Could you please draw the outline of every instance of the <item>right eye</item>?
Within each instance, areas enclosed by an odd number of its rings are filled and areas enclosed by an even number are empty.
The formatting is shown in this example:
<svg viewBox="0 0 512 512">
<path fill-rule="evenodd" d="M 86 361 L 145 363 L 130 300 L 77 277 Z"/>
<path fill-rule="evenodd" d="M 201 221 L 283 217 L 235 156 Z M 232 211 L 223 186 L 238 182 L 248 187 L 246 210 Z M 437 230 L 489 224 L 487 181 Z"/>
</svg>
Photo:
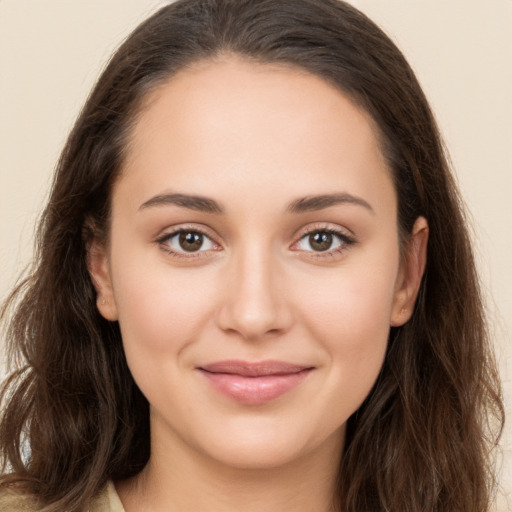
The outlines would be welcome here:
<svg viewBox="0 0 512 512">
<path fill-rule="evenodd" d="M 206 234 L 198 230 L 186 229 L 180 229 L 159 239 L 158 242 L 164 250 L 174 255 L 186 257 L 187 254 L 199 253 L 214 249 L 218 247 Z"/>
</svg>

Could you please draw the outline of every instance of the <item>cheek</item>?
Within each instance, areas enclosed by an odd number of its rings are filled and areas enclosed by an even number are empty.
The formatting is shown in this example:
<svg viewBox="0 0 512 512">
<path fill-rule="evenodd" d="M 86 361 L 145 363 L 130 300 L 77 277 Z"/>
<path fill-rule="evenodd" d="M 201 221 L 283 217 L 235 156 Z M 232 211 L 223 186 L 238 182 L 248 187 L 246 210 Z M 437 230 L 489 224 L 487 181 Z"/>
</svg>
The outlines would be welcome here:
<svg viewBox="0 0 512 512">
<path fill-rule="evenodd" d="M 132 352 L 136 352 L 140 355 L 176 352 L 181 350 L 199 336 L 200 332 L 211 317 L 211 311 L 213 300 L 207 277 L 200 272 L 187 272 L 187 270 L 172 268 L 164 263 L 162 258 L 156 257 L 161 261 L 146 261 L 144 254 L 135 254 L 113 260 L 113 266 L 116 270 L 113 279 L 115 298 L 119 316 L 119 322 L 127 355 Z"/>
<path fill-rule="evenodd" d="M 327 425 L 335 425 L 344 424 L 351 415 L 359 408 L 370 392 L 381 370 L 386 352 L 389 333 L 389 300 L 386 296 L 385 287 L 378 290 L 374 282 L 365 286 L 360 282 L 352 287 L 348 284 L 327 300 L 325 296 L 310 309 L 312 313 L 316 305 L 317 313 L 314 319 L 310 315 L 308 324 L 315 338 L 321 342 L 329 360 L 326 382 L 329 392 L 325 395 L 324 418 L 328 418 Z"/>
<path fill-rule="evenodd" d="M 303 303 L 303 310 L 308 324 L 312 330 L 318 331 L 316 338 L 327 340 L 337 339 L 336 346 L 359 349 L 378 343 L 389 334 L 391 310 L 393 302 L 394 280 L 394 271 L 370 272 L 366 269 L 361 272 L 342 272 L 327 279 L 323 288 L 318 281 L 314 291 L 304 292 L 300 294 L 308 299 Z"/>
<path fill-rule="evenodd" d="M 356 409 L 371 389 L 379 373 L 385 356 L 390 328 L 390 321 L 393 299 L 398 257 L 389 257 L 383 263 L 376 260 L 372 265 L 363 265 L 336 269 L 329 278 L 319 282 L 307 292 L 303 289 L 300 295 L 307 298 L 302 307 L 304 322 L 311 335 L 322 344 L 331 361 L 331 377 L 333 390 L 339 389 L 350 390 L 342 396 L 350 405 L 349 409 Z"/>
</svg>

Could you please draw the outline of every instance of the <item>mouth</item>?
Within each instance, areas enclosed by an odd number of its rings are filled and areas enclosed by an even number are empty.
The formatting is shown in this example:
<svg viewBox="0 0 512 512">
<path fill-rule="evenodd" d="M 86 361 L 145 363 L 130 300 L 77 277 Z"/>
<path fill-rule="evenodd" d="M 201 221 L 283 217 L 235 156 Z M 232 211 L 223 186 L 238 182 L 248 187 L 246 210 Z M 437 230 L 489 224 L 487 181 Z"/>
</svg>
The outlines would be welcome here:
<svg viewBox="0 0 512 512">
<path fill-rule="evenodd" d="M 256 363 L 234 360 L 211 363 L 197 368 L 204 376 L 214 389 L 229 398 L 238 402 L 249 405 L 259 405 L 274 400 L 295 388 L 310 374 L 314 367 L 293 364 L 286 362 L 271 360 Z"/>
</svg>

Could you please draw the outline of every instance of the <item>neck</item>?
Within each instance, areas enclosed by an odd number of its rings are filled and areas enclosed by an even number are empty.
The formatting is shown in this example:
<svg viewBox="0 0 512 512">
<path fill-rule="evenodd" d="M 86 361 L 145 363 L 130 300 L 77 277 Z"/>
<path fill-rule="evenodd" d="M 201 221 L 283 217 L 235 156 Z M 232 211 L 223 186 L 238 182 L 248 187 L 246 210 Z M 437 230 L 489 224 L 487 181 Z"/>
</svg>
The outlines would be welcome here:
<svg viewBox="0 0 512 512">
<path fill-rule="evenodd" d="M 173 443 L 165 446 L 152 439 L 152 455 L 145 469 L 136 477 L 116 484 L 118 491 L 126 512 L 195 512 L 199 510 L 214 510 L 218 512 L 281 512 L 285 511 L 304 512 L 335 512 L 336 480 L 344 437 L 338 432 L 315 450 L 296 460 L 273 467 L 255 468 L 240 468 L 221 463 L 185 445 Z"/>
</svg>

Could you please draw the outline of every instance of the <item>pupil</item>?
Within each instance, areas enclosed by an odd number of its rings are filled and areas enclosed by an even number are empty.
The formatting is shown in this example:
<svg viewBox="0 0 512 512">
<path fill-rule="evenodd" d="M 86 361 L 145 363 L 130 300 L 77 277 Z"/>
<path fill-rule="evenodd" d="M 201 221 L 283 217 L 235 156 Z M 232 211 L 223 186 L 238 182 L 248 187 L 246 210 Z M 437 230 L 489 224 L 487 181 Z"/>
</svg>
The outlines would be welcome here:
<svg viewBox="0 0 512 512">
<path fill-rule="evenodd" d="M 332 234 L 323 232 L 318 232 L 313 234 L 309 238 L 311 247 L 317 251 L 326 251 L 331 247 L 332 243 Z"/>
<path fill-rule="evenodd" d="M 183 250 L 188 252 L 192 252 L 196 251 L 200 249 L 203 243 L 203 235 L 199 233 L 191 232 L 185 232 L 180 234 L 179 239 L 180 246 Z"/>
</svg>

